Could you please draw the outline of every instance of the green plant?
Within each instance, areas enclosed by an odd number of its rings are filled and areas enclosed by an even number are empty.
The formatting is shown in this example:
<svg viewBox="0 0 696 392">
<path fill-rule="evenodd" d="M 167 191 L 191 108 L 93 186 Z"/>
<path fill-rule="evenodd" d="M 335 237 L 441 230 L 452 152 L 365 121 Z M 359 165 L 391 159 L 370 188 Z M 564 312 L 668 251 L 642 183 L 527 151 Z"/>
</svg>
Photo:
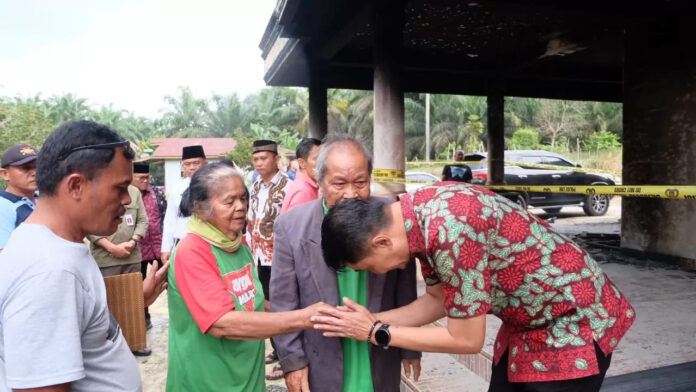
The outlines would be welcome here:
<svg viewBox="0 0 696 392">
<path fill-rule="evenodd" d="M 289 131 L 284 129 L 276 136 L 276 142 L 280 145 L 289 149 L 294 150 L 296 149 L 298 144 L 300 143 L 301 139 L 298 134 Z"/>
<path fill-rule="evenodd" d="M 539 145 L 539 132 L 531 128 L 520 128 L 514 132 L 510 141 L 510 145 L 511 149 L 528 149 L 530 150 L 537 149 Z"/>
<path fill-rule="evenodd" d="M 607 131 L 601 131 L 599 132 L 594 132 L 590 134 L 587 140 L 583 142 L 583 148 L 588 151 L 598 151 L 619 149 L 622 146 L 618 135 L 614 133 Z"/>
<path fill-rule="evenodd" d="M 246 167 L 251 166 L 252 162 L 252 152 L 253 140 L 245 136 L 241 129 L 237 129 L 235 132 L 235 138 L 236 144 L 234 150 L 225 155 L 229 158 L 233 159 L 242 168 Z"/>
</svg>

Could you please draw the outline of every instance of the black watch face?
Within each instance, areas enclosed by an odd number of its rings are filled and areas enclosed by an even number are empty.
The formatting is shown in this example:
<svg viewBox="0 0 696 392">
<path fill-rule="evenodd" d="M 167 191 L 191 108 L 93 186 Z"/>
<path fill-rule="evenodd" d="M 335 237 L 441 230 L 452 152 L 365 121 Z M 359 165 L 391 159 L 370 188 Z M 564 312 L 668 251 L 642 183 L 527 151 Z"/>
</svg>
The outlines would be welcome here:
<svg viewBox="0 0 696 392">
<path fill-rule="evenodd" d="M 388 325 L 382 325 L 375 333 L 375 339 L 377 343 L 381 346 L 388 346 L 390 341 L 390 334 L 388 330 Z"/>
</svg>

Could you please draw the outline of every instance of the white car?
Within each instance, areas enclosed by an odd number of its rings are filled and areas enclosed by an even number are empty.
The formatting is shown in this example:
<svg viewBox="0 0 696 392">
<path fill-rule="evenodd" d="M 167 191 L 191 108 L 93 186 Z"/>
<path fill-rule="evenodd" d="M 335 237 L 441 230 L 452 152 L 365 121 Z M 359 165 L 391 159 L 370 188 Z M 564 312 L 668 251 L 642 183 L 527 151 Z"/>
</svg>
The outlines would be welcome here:
<svg viewBox="0 0 696 392">
<path fill-rule="evenodd" d="M 417 183 L 405 184 L 405 191 L 410 193 L 424 186 L 442 180 L 434 175 L 430 173 L 424 172 L 418 172 L 406 171 L 405 176 L 406 180 L 422 182 L 423 183 Z M 373 181 L 371 185 L 371 193 L 375 195 L 375 182 Z"/>
<path fill-rule="evenodd" d="M 430 173 L 424 172 L 416 172 L 406 171 L 405 176 L 406 180 L 425 182 L 431 184 L 438 181 L 441 181 L 441 179 L 434 175 Z M 406 192 L 410 193 L 428 184 L 413 183 L 409 184 L 407 183 L 405 186 Z"/>
</svg>

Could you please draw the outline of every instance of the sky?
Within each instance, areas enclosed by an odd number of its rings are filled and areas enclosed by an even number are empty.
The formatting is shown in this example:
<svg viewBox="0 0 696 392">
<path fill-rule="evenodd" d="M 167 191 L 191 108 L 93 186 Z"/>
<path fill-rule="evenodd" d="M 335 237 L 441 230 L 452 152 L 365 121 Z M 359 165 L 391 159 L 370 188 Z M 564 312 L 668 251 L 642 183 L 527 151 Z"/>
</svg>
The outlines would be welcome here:
<svg viewBox="0 0 696 392">
<path fill-rule="evenodd" d="M 114 109 L 123 109 L 140 116 L 158 118 L 166 107 L 163 98 L 167 95 L 177 95 L 179 86 L 190 86 L 196 96 L 208 97 L 214 93 L 224 94 L 237 93 L 241 98 L 264 87 L 262 53 L 258 46 L 275 6 L 275 0 L 166 0 L 83 0 L 37 1 L 0 0 L 0 97 L 33 96 L 40 93 L 42 98 L 69 93 L 85 98 L 93 108 L 112 104 Z"/>
</svg>

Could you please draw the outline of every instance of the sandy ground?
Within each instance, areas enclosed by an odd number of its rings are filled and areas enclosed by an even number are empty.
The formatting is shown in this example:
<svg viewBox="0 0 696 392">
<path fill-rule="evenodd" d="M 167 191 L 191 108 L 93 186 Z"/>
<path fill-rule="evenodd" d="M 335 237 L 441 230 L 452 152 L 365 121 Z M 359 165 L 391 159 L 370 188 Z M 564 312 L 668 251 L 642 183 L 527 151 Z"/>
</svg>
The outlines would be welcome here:
<svg viewBox="0 0 696 392">
<path fill-rule="evenodd" d="M 165 391 L 167 368 L 168 316 L 166 293 L 163 294 L 150 309 L 153 327 L 147 334 L 148 344 L 152 351 L 152 356 L 137 358 L 139 363 L 145 392 Z M 580 207 L 566 207 L 557 216 L 554 226 L 559 228 L 563 232 L 569 234 L 578 234 L 583 232 L 600 233 L 609 233 L 618 234 L 620 230 L 621 198 L 614 198 L 611 203 L 610 210 L 605 216 L 597 217 L 587 217 Z M 267 381 L 268 390 L 279 391 L 284 390 L 284 380 Z M 553 215 L 544 214 L 542 210 L 533 209 L 532 211 L 545 218 L 549 218 Z M 267 352 L 270 352 L 270 345 L 267 340 Z M 267 373 L 271 370 L 272 365 L 268 365 Z"/>
</svg>

